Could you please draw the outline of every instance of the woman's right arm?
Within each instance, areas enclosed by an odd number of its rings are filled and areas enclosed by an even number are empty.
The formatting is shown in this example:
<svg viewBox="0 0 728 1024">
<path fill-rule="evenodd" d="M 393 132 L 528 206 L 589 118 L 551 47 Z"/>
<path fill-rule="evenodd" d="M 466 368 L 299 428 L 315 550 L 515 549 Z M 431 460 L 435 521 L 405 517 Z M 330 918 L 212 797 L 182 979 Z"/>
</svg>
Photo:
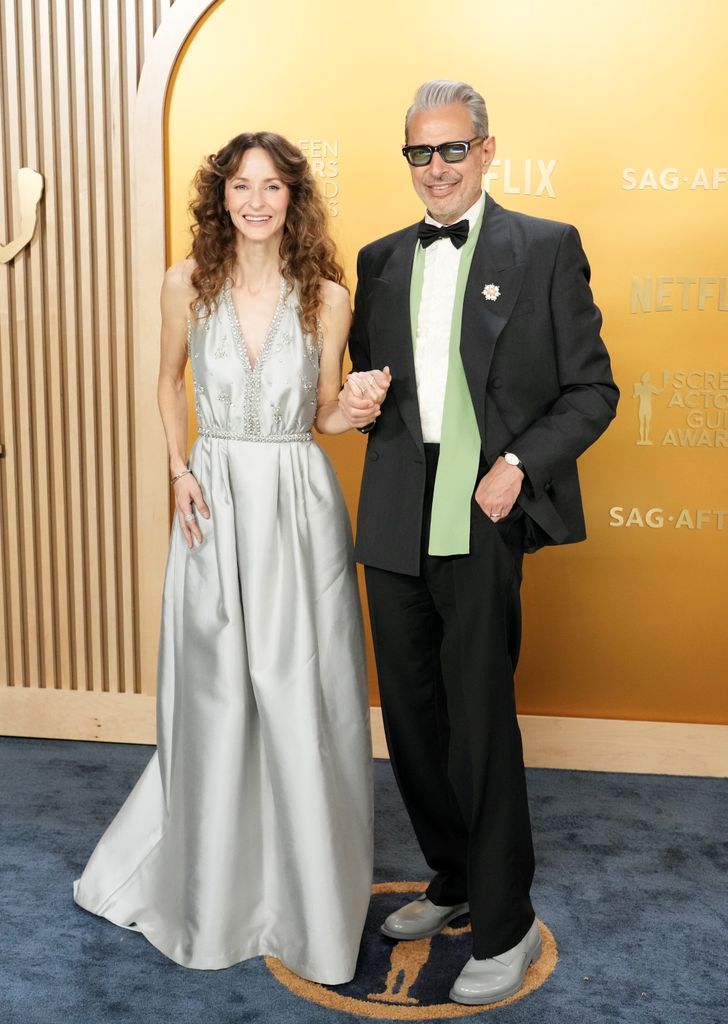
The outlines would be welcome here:
<svg viewBox="0 0 728 1024">
<path fill-rule="evenodd" d="M 161 295 L 162 318 L 160 364 L 158 384 L 158 403 L 167 441 L 171 478 L 183 473 L 174 484 L 178 519 L 188 547 L 193 547 L 193 538 L 202 543 L 202 535 L 195 519 L 185 517 L 194 516 L 195 510 L 209 519 L 209 512 L 198 484 L 193 475 L 187 471 L 186 455 L 187 445 L 187 399 L 184 380 L 184 373 L 187 360 L 187 333 L 191 302 L 196 295 L 190 281 L 190 261 L 171 266 L 165 275 Z"/>
</svg>

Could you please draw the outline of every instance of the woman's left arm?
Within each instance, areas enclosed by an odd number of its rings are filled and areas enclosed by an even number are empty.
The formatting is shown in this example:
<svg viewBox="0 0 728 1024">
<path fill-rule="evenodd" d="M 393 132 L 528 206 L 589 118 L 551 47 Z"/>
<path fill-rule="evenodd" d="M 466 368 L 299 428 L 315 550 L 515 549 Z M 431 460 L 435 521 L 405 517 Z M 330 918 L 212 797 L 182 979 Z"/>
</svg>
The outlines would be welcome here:
<svg viewBox="0 0 728 1024">
<path fill-rule="evenodd" d="M 321 287 L 322 298 L 321 311 L 321 324 L 323 337 L 318 384 L 318 402 L 315 423 L 317 430 L 323 434 L 339 434 L 353 428 L 340 411 L 338 400 L 341 385 L 343 358 L 351 322 L 350 295 L 345 288 L 331 281 L 323 281 Z M 372 398 L 369 421 L 373 421 L 380 413 L 379 404 Z"/>
</svg>

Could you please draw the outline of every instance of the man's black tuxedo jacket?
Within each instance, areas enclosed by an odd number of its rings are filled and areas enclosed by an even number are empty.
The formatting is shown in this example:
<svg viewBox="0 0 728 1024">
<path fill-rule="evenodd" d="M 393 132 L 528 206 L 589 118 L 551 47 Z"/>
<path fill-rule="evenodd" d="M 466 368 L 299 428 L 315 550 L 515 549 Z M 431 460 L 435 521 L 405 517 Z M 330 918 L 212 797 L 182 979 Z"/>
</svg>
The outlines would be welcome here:
<svg viewBox="0 0 728 1024">
<path fill-rule="evenodd" d="M 526 514 L 526 550 L 583 540 L 586 536 L 576 463 L 577 457 L 597 439 L 614 416 L 618 397 L 606 349 L 600 337 L 601 318 L 589 286 L 590 270 L 576 229 L 568 225 L 506 211 L 487 196 L 484 216 L 465 290 L 460 351 L 480 433 L 482 451 L 489 466 L 506 450 L 515 452 L 526 467 L 527 479 L 517 502 Z M 349 345 L 354 370 L 390 367 L 393 379 L 381 413 L 369 436 L 359 504 L 356 559 L 368 565 L 413 576 L 419 572 L 425 469 L 413 354 L 413 326 L 410 322 L 410 278 L 417 237 L 416 224 L 363 247 L 359 255 L 354 319 Z M 494 283 L 501 293 L 496 300 L 485 299 L 483 288 Z"/>
</svg>

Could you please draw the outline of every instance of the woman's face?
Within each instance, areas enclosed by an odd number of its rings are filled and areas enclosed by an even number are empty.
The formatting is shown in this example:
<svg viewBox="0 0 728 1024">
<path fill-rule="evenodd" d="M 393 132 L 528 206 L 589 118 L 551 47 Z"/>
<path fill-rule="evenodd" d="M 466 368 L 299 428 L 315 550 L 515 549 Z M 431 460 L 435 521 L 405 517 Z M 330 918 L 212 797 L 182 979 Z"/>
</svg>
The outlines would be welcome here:
<svg viewBox="0 0 728 1024">
<path fill-rule="evenodd" d="M 247 240 L 261 242 L 282 234 L 290 198 L 290 190 L 280 177 L 277 169 L 270 156 L 264 149 L 257 147 L 244 152 L 236 171 L 225 183 L 225 205 L 238 232 Z"/>
</svg>

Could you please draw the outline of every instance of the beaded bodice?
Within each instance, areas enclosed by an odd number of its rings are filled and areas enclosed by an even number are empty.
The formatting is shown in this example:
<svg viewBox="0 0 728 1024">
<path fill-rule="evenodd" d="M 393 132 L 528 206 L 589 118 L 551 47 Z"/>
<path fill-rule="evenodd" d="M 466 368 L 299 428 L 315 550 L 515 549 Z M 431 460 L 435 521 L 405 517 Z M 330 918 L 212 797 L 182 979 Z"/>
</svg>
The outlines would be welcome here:
<svg viewBox="0 0 728 1024">
<path fill-rule="evenodd" d="M 188 349 L 192 370 L 199 434 L 204 437 L 249 441 L 309 440 L 316 409 L 320 351 L 320 339 L 304 334 L 300 322 L 300 308 L 297 293 L 282 280 L 277 307 L 255 364 L 251 363 L 235 310 L 229 281 L 223 288 L 213 314 L 190 319 L 188 334 Z"/>
</svg>

